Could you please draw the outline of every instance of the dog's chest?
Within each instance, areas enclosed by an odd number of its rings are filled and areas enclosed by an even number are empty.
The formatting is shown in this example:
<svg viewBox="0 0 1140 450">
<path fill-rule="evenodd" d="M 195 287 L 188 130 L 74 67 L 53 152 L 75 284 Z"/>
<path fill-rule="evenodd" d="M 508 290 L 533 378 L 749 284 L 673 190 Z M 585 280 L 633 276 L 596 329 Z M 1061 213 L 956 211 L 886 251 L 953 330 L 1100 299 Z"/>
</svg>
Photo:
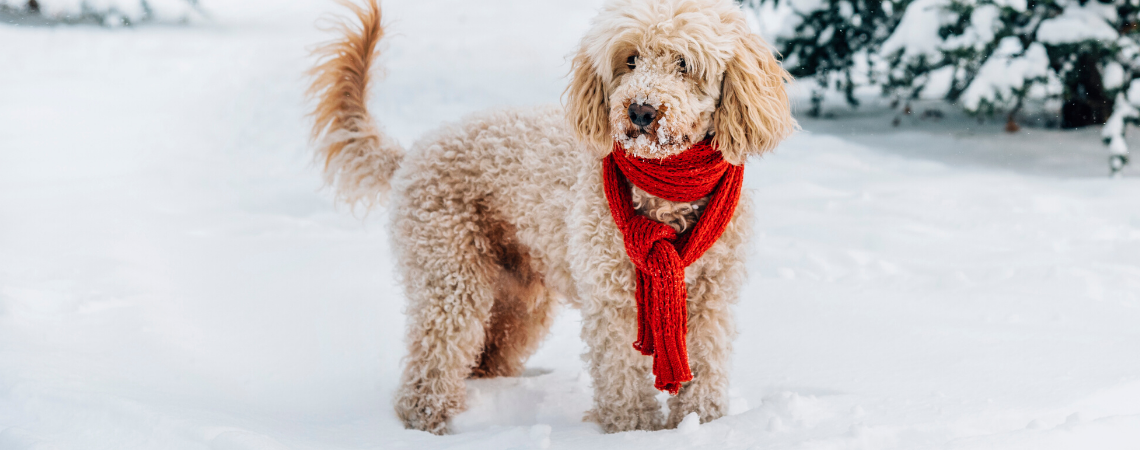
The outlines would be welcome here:
<svg viewBox="0 0 1140 450">
<path fill-rule="evenodd" d="M 679 233 L 683 232 L 692 227 L 698 220 L 708 202 L 708 196 L 692 202 L 675 202 L 654 196 L 632 185 L 632 203 L 635 211 L 641 215 L 650 219 L 670 226 Z"/>
</svg>

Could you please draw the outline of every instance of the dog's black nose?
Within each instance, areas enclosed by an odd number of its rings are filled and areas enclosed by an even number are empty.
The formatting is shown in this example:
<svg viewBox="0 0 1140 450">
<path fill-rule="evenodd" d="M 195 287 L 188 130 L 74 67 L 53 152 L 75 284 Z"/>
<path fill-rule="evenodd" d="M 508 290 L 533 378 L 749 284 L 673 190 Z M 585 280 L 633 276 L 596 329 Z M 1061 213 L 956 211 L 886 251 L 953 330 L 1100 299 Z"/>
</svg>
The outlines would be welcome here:
<svg viewBox="0 0 1140 450">
<path fill-rule="evenodd" d="M 654 107 L 646 104 L 635 103 L 629 106 L 628 113 L 632 123 L 640 127 L 645 127 L 652 123 L 656 117 L 657 111 Z"/>
</svg>

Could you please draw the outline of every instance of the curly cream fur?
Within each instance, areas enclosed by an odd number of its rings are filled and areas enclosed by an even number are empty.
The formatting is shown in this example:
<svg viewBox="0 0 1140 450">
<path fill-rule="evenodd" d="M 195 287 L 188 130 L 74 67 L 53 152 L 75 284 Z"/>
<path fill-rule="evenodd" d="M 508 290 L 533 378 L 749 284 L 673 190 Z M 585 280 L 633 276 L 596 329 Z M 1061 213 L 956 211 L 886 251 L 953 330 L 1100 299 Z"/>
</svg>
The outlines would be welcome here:
<svg viewBox="0 0 1140 450">
<path fill-rule="evenodd" d="M 653 196 L 634 185 L 631 189 L 631 198 L 634 209 L 639 213 L 654 220 L 668 225 L 679 233 L 684 232 L 696 223 L 703 209 L 708 203 L 708 197 L 691 202 L 675 202 Z"/>
<path fill-rule="evenodd" d="M 313 91 L 320 95 L 315 132 L 329 136 L 319 150 L 342 197 L 350 201 L 380 199 L 391 183 L 391 234 L 407 298 L 407 355 L 395 404 L 396 414 L 410 428 L 445 434 L 450 419 L 465 408 L 465 378 L 518 375 L 548 329 L 560 303 L 568 303 L 582 310 L 582 337 L 589 348 L 584 356 L 594 383 L 594 406 L 587 416 L 608 432 L 671 427 L 693 411 L 705 422 L 726 414 L 729 362 L 735 329 L 729 306 L 736 301 L 744 275 L 744 251 L 751 226 L 749 194 L 745 191 L 731 223 L 716 244 L 686 271 L 689 316 L 688 347 L 693 377 L 669 403 L 669 415 L 662 413 L 650 375 L 652 360 L 631 347 L 636 337 L 635 274 L 603 192 L 601 160 L 614 140 L 627 140 L 629 151 L 647 157 L 666 157 L 713 133 L 726 157 L 735 162 L 770 149 L 793 128 L 782 84 L 787 75 L 746 28 L 743 16 L 731 0 L 612 0 L 595 20 L 575 56 L 566 108 L 554 106 L 494 111 L 472 116 L 425 136 L 415 143 L 407 156 L 370 121 L 364 102 L 376 42 L 383 33 L 376 4 L 355 11 L 363 28 L 344 28 L 346 40 L 326 46 Z M 706 201 L 673 203 L 636 189 L 632 192 L 638 212 L 682 231 L 697 221 Z M 629 129 L 624 109 L 630 101 L 659 102 L 658 122 L 645 131 Z M 631 71 L 624 62 L 635 53 L 642 62 Z M 679 58 L 685 58 L 687 71 L 680 70 Z"/>
</svg>

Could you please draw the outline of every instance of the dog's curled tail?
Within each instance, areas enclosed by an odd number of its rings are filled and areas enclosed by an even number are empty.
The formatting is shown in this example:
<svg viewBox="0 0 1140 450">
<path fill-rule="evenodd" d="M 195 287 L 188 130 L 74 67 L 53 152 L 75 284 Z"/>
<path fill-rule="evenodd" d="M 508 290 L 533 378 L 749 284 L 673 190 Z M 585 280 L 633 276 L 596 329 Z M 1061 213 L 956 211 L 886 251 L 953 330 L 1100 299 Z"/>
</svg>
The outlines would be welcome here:
<svg viewBox="0 0 1140 450">
<path fill-rule="evenodd" d="M 376 0 L 366 0 L 363 7 L 345 0 L 340 3 L 354 12 L 359 24 L 339 20 L 332 28 L 344 36 L 319 47 L 312 52 L 318 57 L 318 63 L 309 71 L 313 83 L 306 94 L 317 103 L 313 115 L 312 140 L 317 143 L 316 160 L 323 165 L 326 184 L 334 186 L 337 198 L 351 205 L 363 204 L 367 208 L 377 203 L 385 203 L 393 174 L 403 159 L 405 152 L 399 144 L 384 133 L 369 114 L 366 104 L 372 67 L 378 55 L 377 45 L 385 32 L 381 23 L 381 10 Z"/>
</svg>

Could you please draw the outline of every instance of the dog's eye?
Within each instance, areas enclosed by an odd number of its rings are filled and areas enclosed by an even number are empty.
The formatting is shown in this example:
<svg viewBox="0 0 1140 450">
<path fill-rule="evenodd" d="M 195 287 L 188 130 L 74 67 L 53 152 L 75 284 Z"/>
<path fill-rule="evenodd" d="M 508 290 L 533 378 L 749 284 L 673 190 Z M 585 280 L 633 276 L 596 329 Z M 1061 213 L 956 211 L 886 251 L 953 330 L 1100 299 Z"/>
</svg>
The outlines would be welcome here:
<svg viewBox="0 0 1140 450">
<path fill-rule="evenodd" d="M 632 55 L 627 58 L 627 59 L 626 63 L 629 69 L 631 70 L 635 69 L 636 65 L 637 56 L 636 55 Z"/>
<path fill-rule="evenodd" d="M 688 72 L 688 68 L 686 62 L 684 58 L 679 58 L 678 61 L 678 66 L 681 73 L 686 73 Z"/>
</svg>

